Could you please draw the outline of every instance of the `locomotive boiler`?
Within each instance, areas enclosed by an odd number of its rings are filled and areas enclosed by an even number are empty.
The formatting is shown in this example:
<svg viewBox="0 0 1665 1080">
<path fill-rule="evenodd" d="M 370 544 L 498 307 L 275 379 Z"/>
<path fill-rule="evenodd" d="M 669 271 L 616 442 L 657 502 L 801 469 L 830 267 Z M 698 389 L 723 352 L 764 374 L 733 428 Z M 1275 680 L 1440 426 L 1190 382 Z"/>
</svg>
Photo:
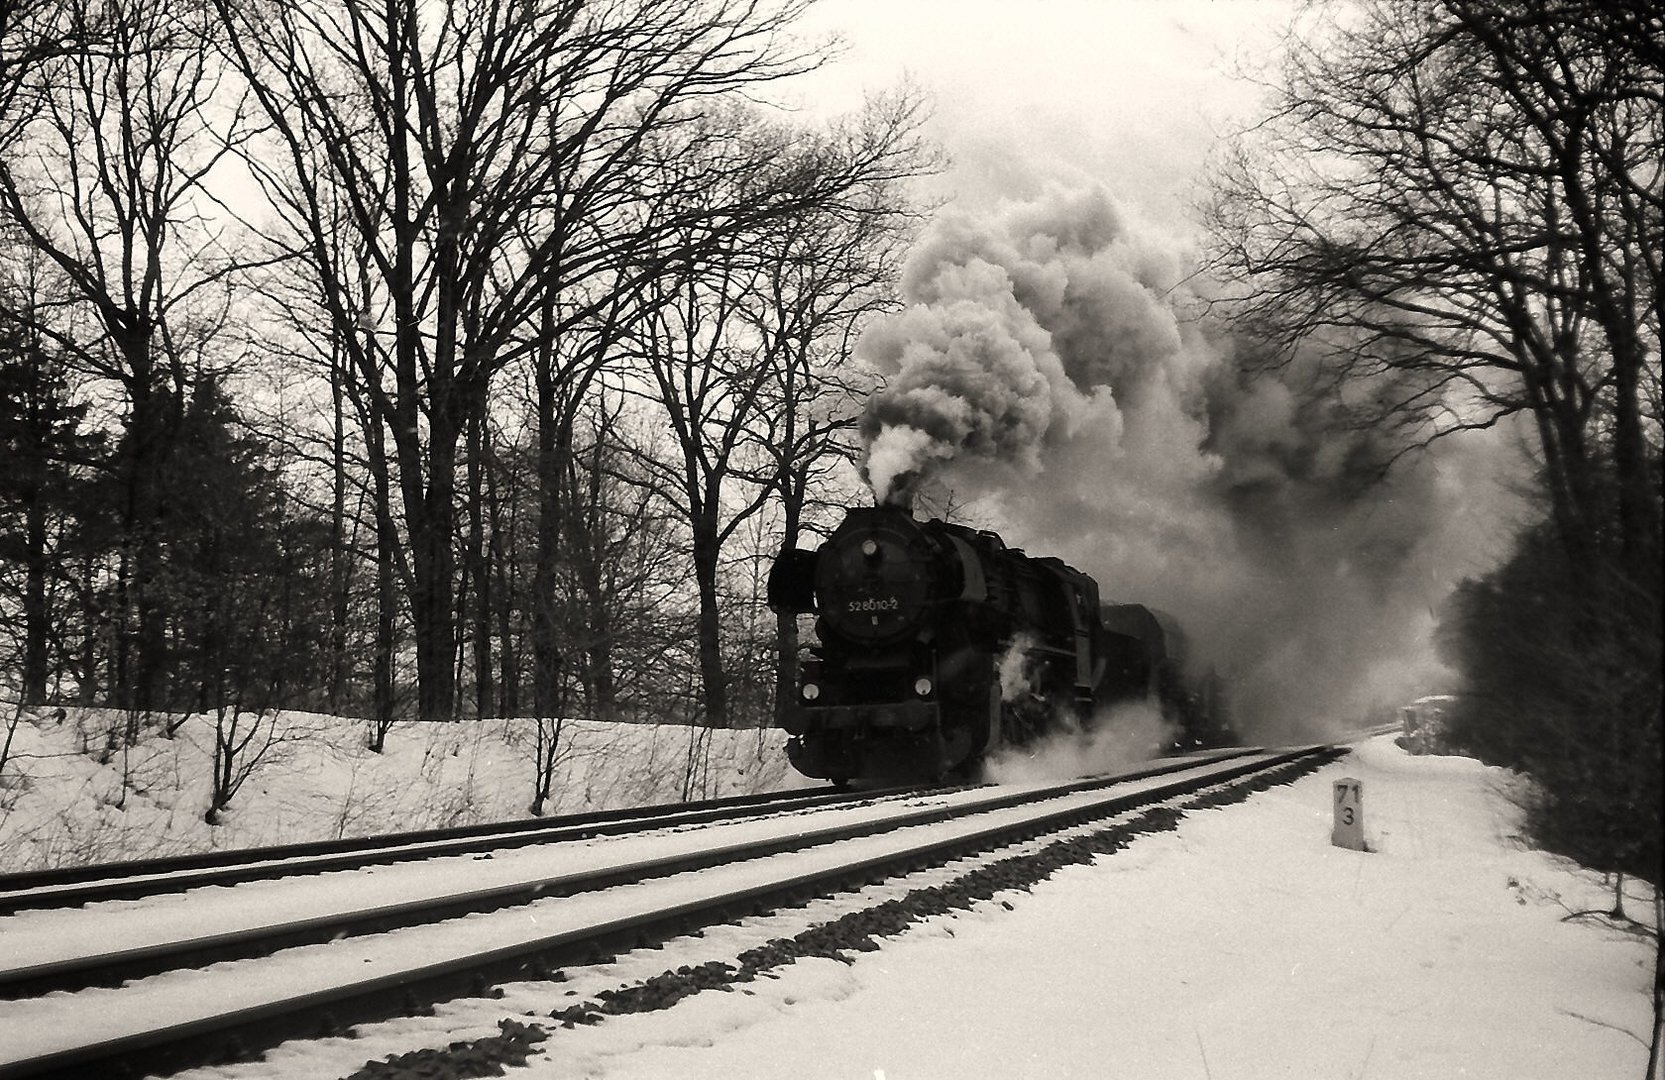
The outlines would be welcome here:
<svg viewBox="0 0 1665 1080">
<path fill-rule="evenodd" d="M 854 508 L 819 549 L 789 551 L 776 560 L 769 577 L 769 603 L 777 612 L 816 613 L 816 642 L 799 661 L 796 692 L 777 720 L 791 736 L 787 748 L 793 766 L 807 775 L 834 781 L 970 777 L 984 758 L 1002 745 L 1023 745 L 1062 725 L 1091 723 L 1117 702 L 1151 700 L 1174 726 L 1179 746 L 1208 745 L 1229 740 L 1212 685 L 1194 686 L 1185 679 L 1184 637 L 1171 617 L 1139 604 L 1102 604 L 1096 580 L 1055 558 L 1034 557 L 1007 547 L 997 534 L 935 520 L 917 521 L 902 507 Z"/>
</svg>

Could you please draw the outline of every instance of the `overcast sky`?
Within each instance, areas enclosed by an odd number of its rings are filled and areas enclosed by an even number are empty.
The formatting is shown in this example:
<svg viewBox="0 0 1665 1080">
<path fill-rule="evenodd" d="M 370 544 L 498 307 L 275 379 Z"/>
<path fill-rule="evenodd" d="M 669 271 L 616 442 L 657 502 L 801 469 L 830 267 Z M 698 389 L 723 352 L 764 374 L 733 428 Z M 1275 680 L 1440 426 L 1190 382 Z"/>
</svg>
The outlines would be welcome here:
<svg viewBox="0 0 1665 1080">
<path fill-rule="evenodd" d="M 804 85 L 805 105 L 836 112 L 857 106 L 864 90 L 884 89 L 908 77 L 928 91 L 935 103 L 931 133 L 954 158 L 941 193 L 968 201 L 1028 193 L 1037 176 L 1063 171 L 1093 178 L 1153 219 L 1177 222 L 1191 196 L 1191 187 L 1218 134 L 1254 112 L 1258 92 L 1229 73 L 1235 63 L 1266 61 L 1297 8 L 1293 0 L 820 0 L 804 27 L 809 34 L 838 33 L 847 43 L 844 55 Z"/>
</svg>

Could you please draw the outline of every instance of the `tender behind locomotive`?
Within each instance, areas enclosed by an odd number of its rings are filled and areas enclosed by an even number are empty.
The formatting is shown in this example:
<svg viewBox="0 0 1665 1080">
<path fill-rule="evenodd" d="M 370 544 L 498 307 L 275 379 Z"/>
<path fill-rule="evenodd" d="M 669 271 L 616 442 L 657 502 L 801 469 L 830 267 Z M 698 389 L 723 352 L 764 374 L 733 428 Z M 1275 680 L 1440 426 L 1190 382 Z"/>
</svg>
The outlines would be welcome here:
<svg viewBox="0 0 1665 1080">
<path fill-rule="evenodd" d="M 834 780 L 966 776 L 998 744 L 1023 744 L 1069 717 L 1085 722 L 1103 707 L 1123 700 L 1154 699 L 1182 730 L 1181 742 L 1196 745 L 1225 739 L 1212 692 L 1197 693 L 1183 681 L 1184 639 L 1169 617 L 1139 605 L 1101 606 L 1095 579 L 1053 558 L 1034 558 L 1006 546 L 997 535 L 935 520 L 920 522 L 899 507 L 854 508 L 818 551 L 793 551 L 777 560 L 769 578 L 769 604 L 778 611 L 818 614 L 818 643 L 800 663 L 798 693 L 779 721 L 791 735 L 788 754 L 801 773 Z"/>
</svg>

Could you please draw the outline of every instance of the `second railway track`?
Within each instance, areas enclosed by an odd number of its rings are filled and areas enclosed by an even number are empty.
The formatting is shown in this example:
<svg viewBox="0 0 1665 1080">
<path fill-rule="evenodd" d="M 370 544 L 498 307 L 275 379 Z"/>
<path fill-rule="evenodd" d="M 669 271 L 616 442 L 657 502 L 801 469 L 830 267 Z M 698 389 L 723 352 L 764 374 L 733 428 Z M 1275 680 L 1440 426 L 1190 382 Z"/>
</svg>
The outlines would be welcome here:
<svg viewBox="0 0 1665 1080">
<path fill-rule="evenodd" d="M 912 790 L 900 788 L 853 792 L 823 788 L 765 793 L 665 805 L 587 812 L 561 816 L 244 849 L 230 849 L 116 863 L 92 864 L 0 875 L 0 915 L 28 909 L 69 907 L 111 900 L 127 900 L 199 887 L 224 885 L 513 848 L 558 841 L 606 836 L 801 810 L 884 797 Z"/>
<path fill-rule="evenodd" d="M 361 903 L 351 917 L 377 932 L 343 939 L 332 914 L 276 921 L 240 932 L 275 943 L 254 948 L 255 959 L 186 971 L 163 970 L 209 962 L 225 941 L 202 947 L 201 933 L 150 944 L 148 957 L 82 950 L 77 955 L 5 961 L 15 993 L 83 983 L 80 992 L 0 1002 L 0 1077 L 54 1074 L 110 1075 L 113 1062 L 141 1068 L 213 1059 L 228 1045 L 245 1048 L 376 1018 L 576 962 L 601 950 L 669 936 L 733 914 L 937 862 L 1290 764 L 1323 760 L 1326 747 L 1163 763 L 1132 777 L 1054 787 L 969 791 L 905 800 L 905 805 L 825 812 L 844 821 L 809 822 L 785 832 L 755 823 L 712 829 L 710 839 L 674 853 L 633 860 L 619 851 L 587 868 L 473 889 L 471 899 L 403 900 L 402 929 L 386 930 L 374 922 L 390 914 Z M 136 963 L 158 973 L 113 989 L 93 987 L 98 970 Z M 446 922 L 418 926 L 424 902 Z M 324 935 L 295 948 L 297 932 Z M 609 841 L 598 849 L 624 849 L 626 841 Z"/>
</svg>

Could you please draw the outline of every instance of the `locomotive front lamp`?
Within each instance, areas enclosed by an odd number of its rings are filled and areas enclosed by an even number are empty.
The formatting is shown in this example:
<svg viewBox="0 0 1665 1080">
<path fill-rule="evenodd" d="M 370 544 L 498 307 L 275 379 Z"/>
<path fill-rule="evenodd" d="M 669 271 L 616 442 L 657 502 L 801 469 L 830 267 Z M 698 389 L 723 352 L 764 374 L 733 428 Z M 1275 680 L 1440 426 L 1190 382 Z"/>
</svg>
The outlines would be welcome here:
<svg viewBox="0 0 1665 1080">
<path fill-rule="evenodd" d="M 820 695 L 820 689 L 818 685 L 814 683 L 805 683 L 801 690 L 801 694 L 804 700 L 809 701 L 815 701 Z"/>
<path fill-rule="evenodd" d="M 920 697 L 926 697 L 933 691 L 933 684 L 930 678 L 925 676 L 921 676 L 915 680 L 914 687 L 915 693 Z"/>
<path fill-rule="evenodd" d="M 862 554 L 866 557 L 870 559 L 877 557 L 880 549 L 876 540 L 869 538 L 862 541 L 861 548 Z"/>
</svg>

